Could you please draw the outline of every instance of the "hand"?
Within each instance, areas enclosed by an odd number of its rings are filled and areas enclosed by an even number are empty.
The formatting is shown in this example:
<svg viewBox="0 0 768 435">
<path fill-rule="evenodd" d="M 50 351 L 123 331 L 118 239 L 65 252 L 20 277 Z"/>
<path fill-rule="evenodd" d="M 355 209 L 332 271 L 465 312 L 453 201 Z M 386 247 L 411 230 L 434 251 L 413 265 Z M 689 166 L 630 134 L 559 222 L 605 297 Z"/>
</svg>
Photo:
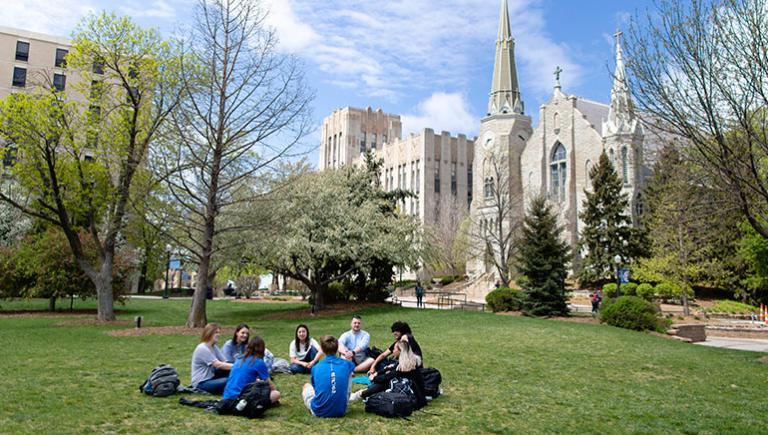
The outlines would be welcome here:
<svg viewBox="0 0 768 435">
<path fill-rule="evenodd" d="M 310 362 L 306 365 L 306 367 L 307 369 L 311 369 L 313 367 L 314 363 L 314 361 Z"/>
</svg>

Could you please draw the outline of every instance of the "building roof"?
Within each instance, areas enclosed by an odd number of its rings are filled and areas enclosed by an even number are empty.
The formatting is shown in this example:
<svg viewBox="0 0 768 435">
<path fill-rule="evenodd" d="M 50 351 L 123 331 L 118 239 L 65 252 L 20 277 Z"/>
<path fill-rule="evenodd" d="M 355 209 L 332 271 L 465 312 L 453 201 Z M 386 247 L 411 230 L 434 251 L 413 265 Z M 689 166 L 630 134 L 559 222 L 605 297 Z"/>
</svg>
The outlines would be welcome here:
<svg viewBox="0 0 768 435">
<path fill-rule="evenodd" d="M 602 137 L 603 135 L 603 121 L 607 119 L 610 107 L 609 105 L 573 96 L 576 100 L 576 109 L 584 115 L 585 115 L 587 120 Z"/>
</svg>

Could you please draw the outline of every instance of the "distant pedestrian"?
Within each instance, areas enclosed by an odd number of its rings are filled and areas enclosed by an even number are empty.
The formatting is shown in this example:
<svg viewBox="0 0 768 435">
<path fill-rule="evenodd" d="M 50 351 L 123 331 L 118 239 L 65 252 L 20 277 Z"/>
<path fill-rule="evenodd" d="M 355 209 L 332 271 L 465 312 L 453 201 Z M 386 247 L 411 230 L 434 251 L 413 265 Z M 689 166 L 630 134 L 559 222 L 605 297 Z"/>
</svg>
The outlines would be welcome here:
<svg viewBox="0 0 768 435">
<path fill-rule="evenodd" d="M 415 290 L 417 301 L 417 308 L 421 307 L 425 307 L 423 300 L 424 294 L 424 289 L 421 284 L 418 280 L 416 286 Z"/>
<path fill-rule="evenodd" d="M 494 285 L 495 290 L 496 289 L 500 288 L 501 285 L 499 281 L 497 280 Z"/>
<path fill-rule="evenodd" d="M 594 318 L 597 315 L 599 311 L 599 307 L 602 300 L 602 295 L 601 295 L 599 290 L 596 291 L 590 295 L 591 299 L 592 309 L 592 314 Z"/>
</svg>

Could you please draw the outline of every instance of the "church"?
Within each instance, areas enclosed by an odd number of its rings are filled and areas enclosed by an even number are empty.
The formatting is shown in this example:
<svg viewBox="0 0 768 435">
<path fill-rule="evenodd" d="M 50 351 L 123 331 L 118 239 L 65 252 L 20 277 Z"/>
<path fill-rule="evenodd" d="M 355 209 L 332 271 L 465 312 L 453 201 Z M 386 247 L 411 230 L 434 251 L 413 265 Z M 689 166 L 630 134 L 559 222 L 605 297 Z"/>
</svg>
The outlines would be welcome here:
<svg viewBox="0 0 768 435">
<path fill-rule="evenodd" d="M 473 191 L 482 192 L 474 197 L 470 212 L 479 235 L 489 227 L 515 228 L 520 226 L 529 200 L 536 195 L 545 195 L 555 207 L 565 238 L 575 256 L 579 255 L 578 244 L 582 223 L 578 217 L 586 197 L 583 190 L 591 188 L 590 170 L 597 162 L 601 153 L 606 152 L 624 183 L 623 191 L 629 199 L 631 216 L 635 222 L 642 210 L 641 188 L 650 171 L 646 158 L 646 151 L 649 147 L 645 126 L 636 115 L 622 57 L 619 31 L 616 35 L 616 60 L 610 103 L 603 104 L 564 93 L 559 81 L 560 67 L 556 69 L 552 97 L 538 108 L 538 124 L 533 127 L 531 117 L 526 114 L 522 93 L 519 87 L 515 61 L 515 42 L 511 32 L 506 0 L 502 0 L 494 67 L 487 113 L 480 121 L 480 130 L 476 141 L 473 173 L 477 174 Z M 474 246 L 475 255 L 467 264 L 467 274 L 475 280 L 483 276 L 494 280 L 495 269 L 488 260 L 484 246 Z"/>
</svg>

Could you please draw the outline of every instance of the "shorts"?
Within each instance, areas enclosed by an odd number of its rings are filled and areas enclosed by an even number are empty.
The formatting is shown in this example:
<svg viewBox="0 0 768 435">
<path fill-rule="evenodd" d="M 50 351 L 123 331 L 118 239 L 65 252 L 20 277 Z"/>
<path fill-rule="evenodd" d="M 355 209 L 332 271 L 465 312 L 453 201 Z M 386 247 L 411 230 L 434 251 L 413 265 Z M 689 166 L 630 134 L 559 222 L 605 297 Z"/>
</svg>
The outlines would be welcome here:
<svg viewBox="0 0 768 435">
<path fill-rule="evenodd" d="M 314 417 L 314 413 L 311 406 L 311 403 L 315 395 L 315 390 L 311 385 L 307 385 L 302 391 L 302 398 L 305 405 L 310 411 Z"/>
<path fill-rule="evenodd" d="M 368 350 L 362 350 L 364 351 L 354 353 L 353 358 L 353 360 L 356 366 L 363 363 L 364 362 L 368 359 Z"/>
</svg>

